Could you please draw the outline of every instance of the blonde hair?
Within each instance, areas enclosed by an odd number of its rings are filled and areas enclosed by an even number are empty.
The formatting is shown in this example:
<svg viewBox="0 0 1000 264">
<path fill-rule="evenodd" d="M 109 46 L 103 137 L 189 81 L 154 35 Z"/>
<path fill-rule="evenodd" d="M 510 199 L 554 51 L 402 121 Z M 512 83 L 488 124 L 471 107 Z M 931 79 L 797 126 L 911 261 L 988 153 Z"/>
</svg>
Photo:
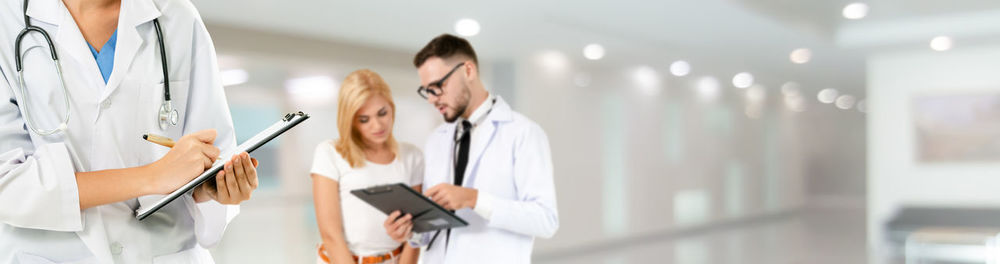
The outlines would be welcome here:
<svg viewBox="0 0 1000 264">
<path fill-rule="evenodd" d="M 348 163 L 353 168 L 363 167 L 366 158 L 363 150 L 366 146 L 361 137 L 360 132 L 355 129 L 354 120 L 361 107 L 373 96 L 381 96 L 390 104 L 393 121 L 395 120 L 395 106 L 389 86 L 377 73 L 367 69 L 362 69 L 350 73 L 343 82 L 340 89 L 338 99 L 338 111 L 337 126 L 340 137 L 334 144 L 336 150 Z M 389 148 L 394 154 L 398 154 L 398 144 L 390 130 L 387 142 Z"/>
</svg>

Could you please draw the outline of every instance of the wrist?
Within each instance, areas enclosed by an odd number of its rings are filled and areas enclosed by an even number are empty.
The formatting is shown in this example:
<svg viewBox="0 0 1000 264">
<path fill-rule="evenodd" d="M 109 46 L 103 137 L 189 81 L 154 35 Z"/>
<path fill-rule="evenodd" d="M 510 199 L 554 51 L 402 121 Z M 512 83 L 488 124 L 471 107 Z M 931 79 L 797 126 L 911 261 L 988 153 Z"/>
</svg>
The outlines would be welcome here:
<svg viewBox="0 0 1000 264">
<path fill-rule="evenodd" d="M 161 194 L 161 191 L 159 187 L 158 176 L 158 170 L 155 166 L 155 164 L 149 164 L 137 168 L 137 172 L 136 174 L 142 176 L 138 178 L 142 179 L 141 180 L 139 189 L 142 193 L 142 195 Z"/>
</svg>

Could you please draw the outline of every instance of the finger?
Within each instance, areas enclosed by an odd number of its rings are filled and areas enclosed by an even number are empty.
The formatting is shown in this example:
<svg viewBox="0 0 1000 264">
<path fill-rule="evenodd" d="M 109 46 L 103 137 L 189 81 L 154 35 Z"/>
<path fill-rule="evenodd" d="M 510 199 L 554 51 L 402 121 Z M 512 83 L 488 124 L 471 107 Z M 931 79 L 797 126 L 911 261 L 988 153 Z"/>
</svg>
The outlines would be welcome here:
<svg viewBox="0 0 1000 264">
<path fill-rule="evenodd" d="M 403 237 L 405 236 L 406 226 L 407 225 L 399 225 L 395 230 L 395 237 Z"/>
<path fill-rule="evenodd" d="M 213 162 L 211 158 L 206 156 L 201 157 L 201 158 L 203 162 L 204 168 L 207 169 L 211 168 L 213 164 Z"/>
<path fill-rule="evenodd" d="M 217 131 L 214 129 L 206 129 L 194 133 L 193 136 L 199 141 L 205 143 L 212 144 L 217 135 Z"/>
<path fill-rule="evenodd" d="M 256 160 L 252 158 L 248 154 L 244 152 L 245 159 L 244 160 L 244 170 L 246 174 L 249 186 L 251 191 L 256 189 L 258 186 L 258 178 L 256 168 Z"/>
<path fill-rule="evenodd" d="M 235 172 L 237 181 L 237 185 L 242 195 L 238 198 L 244 199 L 248 198 L 252 190 L 250 186 L 248 176 L 245 167 L 249 166 L 245 160 L 241 153 L 235 160 L 233 167 Z"/>
<path fill-rule="evenodd" d="M 398 230 L 404 223 L 405 225 L 405 221 L 401 220 L 403 219 L 403 217 L 399 217 L 392 221 L 391 225 L 390 225 L 392 230 Z"/>
<path fill-rule="evenodd" d="M 217 201 L 228 201 L 230 196 L 228 189 L 226 186 L 225 175 L 226 173 L 224 169 L 217 174 L 216 179 L 216 185 Z"/>
<path fill-rule="evenodd" d="M 411 224 L 409 225 L 407 225 L 402 237 L 404 239 L 406 239 L 409 233 L 410 234 L 412 231 L 413 225 Z"/>
<path fill-rule="evenodd" d="M 435 186 L 428 190 L 424 193 L 427 197 L 433 198 L 434 197 L 439 193 L 440 189 L 438 186 Z"/>
<path fill-rule="evenodd" d="M 438 184 L 440 185 L 436 185 L 427 190 L 426 190 L 424 194 L 429 197 L 432 196 L 440 190 L 440 186 L 442 185 Z"/>
<path fill-rule="evenodd" d="M 241 197 L 240 192 L 236 178 L 235 172 L 233 168 L 234 167 L 232 161 L 225 163 L 226 176 L 225 181 L 230 195 L 229 196 L 230 199 L 235 199 Z"/>
<path fill-rule="evenodd" d="M 202 149 L 202 153 L 207 157 L 213 162 L 218 158 L 220 154 L 220 150 L 219 148 L 209 144 L 205 144 L 203 148 Z"/>
<path fill-rule="evenodd" d="M 398 216 L 399 216 L 400 212 L 401 211 L 397 210 L 389 214 L 387 218 L 384 222 L 384 226 L 386 227 L 390 227 L 395 221 Z"/>
<path fill-rule="evenodd" d="M 442 202 L 442 201 L 446 200 L 446 199 L 448 195 L 447 191 L 440 190 L 436 192 L 431 196 L 432 200 L 438 203 Z"/>
<path fill-rule="evenodd" d="M 412 217 L 410 214 L 407 214 L 407 215 L 400 217 L 397 219 L 396 219 L 395 223 L 401 226 L 405 225 L 409 223 Z"/>
</svg>

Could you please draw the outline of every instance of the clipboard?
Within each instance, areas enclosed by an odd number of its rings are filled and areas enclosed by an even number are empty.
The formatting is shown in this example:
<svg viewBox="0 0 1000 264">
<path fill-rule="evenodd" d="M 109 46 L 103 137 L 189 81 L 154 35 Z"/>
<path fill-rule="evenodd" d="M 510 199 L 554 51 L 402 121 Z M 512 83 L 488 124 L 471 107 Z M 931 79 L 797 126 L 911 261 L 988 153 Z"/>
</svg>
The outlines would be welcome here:
<svg viewBox="0 0 1000 264">
<path fill-rule="evenodd" d="M 238 146 L 230 153 L 225 153 L 222 157 L 230 157 L 238 153 L 245 152 L 250 153 L 299 124 L 310 117 L 310 116 L 300 111 L 293 113 L 288 113 L 283 118 Z M 176 199 L 182 195 L 191 191 L 196 187 L 210 179 L 214 179 L 215 175 L 224 167 L 226 160 L 219 159 L 215 162 L 212 167 L 178 189 L 172 192 L 149 207 L 144 206 L 136 210 L 136 218 L 141 221 L 163 207 Z"/>
<path fill-rule="evenodd" d="M 413 232 L 418 233 L 469 226 L 467 222 L 456 215 L 452 212 L 447 210 L 442 207 L 403 183 L 383 185 L 360 189 L 352 190 L 351 193 L 363 201 L 374 207 L 387 215 L 397 210 L 401 211 L 404 215 L 409 213 L 413 216 L 412 220 L 413 224 Z"/>
</svg>

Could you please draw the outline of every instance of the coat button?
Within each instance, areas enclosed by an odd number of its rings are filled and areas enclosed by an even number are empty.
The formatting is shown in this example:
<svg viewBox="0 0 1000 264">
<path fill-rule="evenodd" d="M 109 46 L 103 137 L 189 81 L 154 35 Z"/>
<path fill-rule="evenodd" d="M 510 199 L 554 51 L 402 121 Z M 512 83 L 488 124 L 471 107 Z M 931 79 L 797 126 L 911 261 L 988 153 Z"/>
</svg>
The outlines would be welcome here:
<svg viewBox="0 0 1000 264">
<path fill-rule="evenodd" d="M 119 255 L 121 254 L 123 250 L 123 246 L 119 242 L 115 242 L 110 245 L 110 247 L 111 253 L 115 255 Z"/>
<path fill-rule="evenodd" d="M 103 109 L 108 109 L 110 107 L 111 103 L 110 99 L 106 99 L 108 100 L 103 101 L 101 105 Z"/>
</svg>

